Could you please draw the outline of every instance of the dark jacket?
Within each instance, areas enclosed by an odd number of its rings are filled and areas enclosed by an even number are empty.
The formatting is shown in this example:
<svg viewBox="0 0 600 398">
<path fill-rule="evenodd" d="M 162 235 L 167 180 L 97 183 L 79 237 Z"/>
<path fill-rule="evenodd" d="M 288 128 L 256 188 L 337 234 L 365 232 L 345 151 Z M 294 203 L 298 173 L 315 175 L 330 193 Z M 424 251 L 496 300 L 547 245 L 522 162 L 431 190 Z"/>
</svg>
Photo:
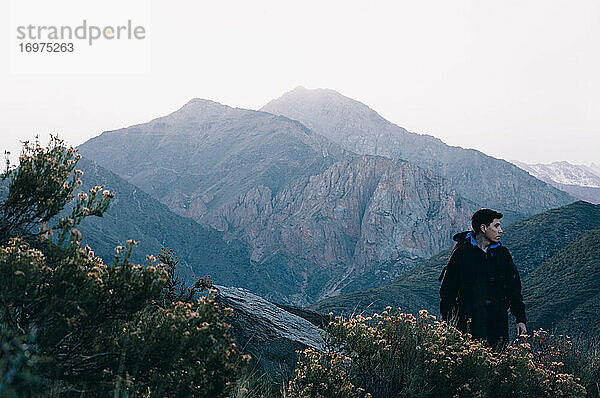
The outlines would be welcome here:
<svg viewBox="0 0 600 398">
<path fill-rule="evenodd" d="M 501 338 L 508 339 L 508 318 L 507 311 L 509 307 L 517 322 L 526 323 L 525 308 L 521 292 L 521 282 L 518 272 L 508 249 L 498 243 L 491 245 L 486 253 L 478 247 L 472 233 L 467 231 L 454 236 L 454 240 L 458 242 L 447 265 L 442 273 L 443 280 L 440 290 L 440 310 L 443 320 L 450 322 L 456 322 L 456 326 L 462 331 L 471 333 L 475 338 L 485 339 L 489 342 L 496 342 Z"/>
</svg>

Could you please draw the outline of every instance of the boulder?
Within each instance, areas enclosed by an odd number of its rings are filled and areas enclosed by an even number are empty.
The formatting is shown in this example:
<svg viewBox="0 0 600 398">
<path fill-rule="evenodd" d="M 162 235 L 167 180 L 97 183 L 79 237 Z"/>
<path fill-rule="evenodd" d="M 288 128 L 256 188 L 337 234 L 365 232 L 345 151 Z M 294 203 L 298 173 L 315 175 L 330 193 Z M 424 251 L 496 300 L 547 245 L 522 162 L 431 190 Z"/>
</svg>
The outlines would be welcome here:
<svg viewBox="0 0 600 398">
<path fill-rule="evenodd" d="M 216 299 L 220 306 L 233 308 L 233 316 L 228 320 L 232 327 L 232 336 L 236 339 L 237 345 L 256 360 L 265 372 L 279 378 L 284 378 L 290 375 L 294 368 L 297 358 L 297 351 L 310 347 L 323 351 L 325 344 L 323 337 L 324 331 L 307 320 L 284 309 L 242 288 L 218 286 L 213 286 L 217 293 Z M 312 317 L 319 316 L 313 313 Z"/>
</svg>

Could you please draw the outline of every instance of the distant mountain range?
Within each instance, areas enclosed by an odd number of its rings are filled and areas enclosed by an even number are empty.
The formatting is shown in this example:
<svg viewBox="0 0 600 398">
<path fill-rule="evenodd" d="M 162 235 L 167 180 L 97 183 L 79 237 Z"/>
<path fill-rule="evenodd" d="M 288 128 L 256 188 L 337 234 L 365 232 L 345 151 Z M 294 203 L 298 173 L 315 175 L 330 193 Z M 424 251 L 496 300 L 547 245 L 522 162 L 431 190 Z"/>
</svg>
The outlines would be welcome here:
<svg viewBox="0 0 600 398">
<path fill-rule="evenodd" d="M 563 161 L 546 164 L 528 164 L 517 161 L 512 161 L 512 163 L 525 170 L 535 177 L 571 194 L 576 197 L 596 204 L 600 203 L 600 167 L 592 162 L 591 166 L 575 165 Z"/>
<path fill-rule="evenodd" d="M 292 179 L 319 173 L 344 156 L 343 151 L 297 122 L 267 113 L 229 107 L 209 100 L 193 99 L 177 111 L 146 123 L 103 133 L 99 136 L 91 139 L 79 147 L 82 154 L 109 169 L 164 203 L 176 212 L 199 221 L 208 220 L 226 204 L 233 202 L 238 195 L 244 194 L 255 187 L 264 186 L 276 193 Z"/>
<path fill-rule="evenodd" d="M 600 206 L 581 201 L 533 216 L 505 228 L 502 238 L 503 245 L 509 248 L 522 279 L 524 299 L 530 329 L 542 327 L 549 329 L 557 327 L 568 333 L 593 333 L 600 338 L 600 330 L 597 326 L 597 315 L 600 310 L 600 258 L 598 252 L 600 233 Z M 308 308 L 323 313 L 348 314 L 381 312 L 387 305 L 412 313 L 425 308 L 432 314 L 439 315 L 439 284 L 438 278 L 452 251 L 448 248 L 407 272 L 391 284 L 342 295 L 317 302 Z"/>
<path fill-rule="evenodd" d="M 229 107 L 209 100 L 194 99 L 177 111 L 143 124 L 106 132 L 78 147 L 85 158 L 97 163 L 98 174 L 106 167 L 117 185 L 134 187 L 148 194 L 144 199 L 153 206 L 127 205 L 127 213 L 112 221 L 98 220 L 89 236 L 108 248 L 123 236 L 157 242 L 179 251 L 196 274 L 210 273 L 216 283 L 244 287 L 275 302 L 304 305 L 326 297 L 388 283 L 449 245 L 454 231 L 469 226 L 469 215 L 479 207 L 494 207 L 504 212 L 506 223 L 571 202 L 573 197 L 537 179 L 512 164 L 473 150 L 451 147 L 430 136 L 413 134 L 385 120 L 365 105 L 330 90 L 297 89 L 257 111 Z M 201 238 L 224 253 L 238 252 L 238 258 L 226 264 L 195 248 Z M 182 216 L 201 225 L 204 232 L 194 232 L 181 225 Z M 133 230 L 118 231 L 118 219 L 129 219 Z M 168 221 L 167 215 L 175 220 L 165 241 L 162 225 Z M 299 109 L 298 113 L 284 115 L 283 109 Z"/>
</svg>

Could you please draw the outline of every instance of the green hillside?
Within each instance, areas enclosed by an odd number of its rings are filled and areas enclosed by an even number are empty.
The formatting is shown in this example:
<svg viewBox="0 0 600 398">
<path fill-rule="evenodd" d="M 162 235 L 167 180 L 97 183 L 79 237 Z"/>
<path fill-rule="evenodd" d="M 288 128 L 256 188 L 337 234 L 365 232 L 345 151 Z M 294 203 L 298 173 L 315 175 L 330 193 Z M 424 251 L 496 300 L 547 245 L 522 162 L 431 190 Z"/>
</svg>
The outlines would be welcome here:
<svg viewBox="0 0 600 398">
<path fill-rule="evenodd" d="M 597 319 L 600 309 L 600 229 L 596 229 L 586 233 L 534 270 L 523 282 L 524 299 L 527 306 L 529 322 L 533 327 L 541 327 L 551 329 L 558 326 L 572 334 L 585 334 L 598 332 Z"/>
<path fill-rule="evenodd" d="M 426 309 L 433 313 L 438 313 L 439 298 L 438 294 L 439 284 L 437 279 L 452 250 L 448 249 L 439 253 L 424 263 L 414 268 L 390 284 L 375 288 L 363 290 L 349 294 L 345 294 L 319 301 L 307 308 L 320 313 L 349 314 L 370 314 L 382 312 L 387 305 L 395 309 L 400 307 L 403 312 L 414 313 L 421 309 Z"/>
<path fill-rule="evenodd" d="M 503 244 L 509 248 L 522 278 L 539 265 L 554 255 L 563 247 L 579 238 L 584 232 L 600 227 L 600 205 L 595 205 L 581 200 L 568 205 L 537 214 L 507 227 L 502 237 Z"/>
<path fill-rule="evenodd" d="M 526 275 L 538 265 L 549 259 L 570 243 L 576 245 L 576 241 L 587 231 L 600 227 L 600 205 L 594 205 L 586 202 L 578 201 L 563 207 L 538 214 L 506 227 L 502 239 L 504 245 L 510 249 L 516 265 L 525 283 L 528 277 Z M 451 248 L 439 253 L 420 265 L 409 271 L 391 284 L 375 288 L 329 298 L 318 302 L 308 308 L 323 313 L 334 312 L 335 314 L 364 312 L 368 314 L 381 311 L 387 306 L 401 309 L 406 312 L 415 312 L 421 309 L 426 309 L 432 313 L 437 314 L 439 310 L 439 274 L 450 256 Z"/>
</svg>

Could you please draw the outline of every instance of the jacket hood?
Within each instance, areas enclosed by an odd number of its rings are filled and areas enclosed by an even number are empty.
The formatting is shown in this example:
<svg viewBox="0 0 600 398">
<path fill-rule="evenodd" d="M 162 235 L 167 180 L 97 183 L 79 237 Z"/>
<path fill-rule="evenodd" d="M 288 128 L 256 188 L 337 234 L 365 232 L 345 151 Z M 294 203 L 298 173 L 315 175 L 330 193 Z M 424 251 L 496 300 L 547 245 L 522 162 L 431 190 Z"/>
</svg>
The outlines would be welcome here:
<svg viewBox="0 0 600 398">
<path fill-rule="evenodd" d="M 453 236 L 453 240 L 459 243 L 463 242 L 468 243 L 469 243 L 473 246 L 477 246 L 477 244 L 474 235 L 472 231 L 463 231 L 465 232 L 458 233 Z M 501 245 L 501 242 L 490 245 L 489 248 L 491 249 L 495 248 Z"/>
<path fill-rule="evenodd" d="M 465 241 L 466 238 L 469 233 L 473 231 L 465 231 L 456 234 L 453 236 L 453 240 L 457 242 L 461 242 Z"/>
</svg>

